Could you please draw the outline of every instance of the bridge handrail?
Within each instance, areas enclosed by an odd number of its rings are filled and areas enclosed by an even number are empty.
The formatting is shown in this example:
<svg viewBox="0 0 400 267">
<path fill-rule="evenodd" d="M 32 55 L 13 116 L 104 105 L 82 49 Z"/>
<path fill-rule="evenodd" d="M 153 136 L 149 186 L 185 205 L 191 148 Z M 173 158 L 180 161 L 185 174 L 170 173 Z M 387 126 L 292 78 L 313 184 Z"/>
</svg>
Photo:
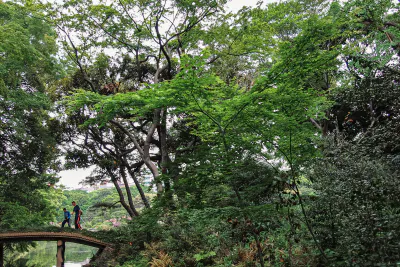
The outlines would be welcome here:
<svg viewBox="0 0 400 267">
<path fill-rule="evenodd" d="M 74 242 L 79 243 L 80 240 L 89 245 L 104 248 L 111 245 L 95 238 L 82 235 L 82 234 L 66 232 L 4 232 L 0 234 L 0 242 L 24 241 L 50 240 L 54 240 L 58 239 L 65 240 L 69 240 L 70 242 Z"/>
</svg>

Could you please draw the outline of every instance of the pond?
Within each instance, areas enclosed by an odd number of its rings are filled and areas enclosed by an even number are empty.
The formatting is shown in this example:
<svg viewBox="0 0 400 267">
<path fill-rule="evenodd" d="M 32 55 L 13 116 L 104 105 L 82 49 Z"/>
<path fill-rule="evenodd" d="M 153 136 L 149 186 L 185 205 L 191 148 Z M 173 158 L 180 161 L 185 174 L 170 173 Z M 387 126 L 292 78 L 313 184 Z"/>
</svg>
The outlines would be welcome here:
<svg viewBox="0 0 400 267">
<path fill-rule="evenodd" d="M 37 242 L 38 244 L 35 248 L 31 248 L 30 251 L 19 255 L 13 259 L 12 266 L 20 267 L 24 266 L 31 267 L 49 267 L 53 266 L 55 267 L 56 261 L 57 246 L 56 242 Z M 66 262 L 65 267 L 80 267 L 83 265 L 88 263 L 90 258 L 95 255 L 98 249 L 89 246 L 66 242 L 66 249 L 65 258 Z"/>
</svg>

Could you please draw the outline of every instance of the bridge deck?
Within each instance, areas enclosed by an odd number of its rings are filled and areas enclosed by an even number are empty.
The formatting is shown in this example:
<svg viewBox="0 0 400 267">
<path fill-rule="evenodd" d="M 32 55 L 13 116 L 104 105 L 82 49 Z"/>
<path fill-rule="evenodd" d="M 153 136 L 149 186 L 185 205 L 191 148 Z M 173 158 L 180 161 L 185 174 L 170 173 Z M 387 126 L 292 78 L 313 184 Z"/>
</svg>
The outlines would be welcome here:
<svg viewBox="0 0 400 267">
<path fill-rule="evenodd" d="M 110 245 L 95 238 L 85 236 L 81 234 L 76 233 L 62 232 L 9 232 L 7 233 L 0 233 L 0 243 L 16 242 L 29 241 L 55 241 L 62 240 L 68 242 L 72 242 L 86 245 L 103 249 Z"/>
</svg>

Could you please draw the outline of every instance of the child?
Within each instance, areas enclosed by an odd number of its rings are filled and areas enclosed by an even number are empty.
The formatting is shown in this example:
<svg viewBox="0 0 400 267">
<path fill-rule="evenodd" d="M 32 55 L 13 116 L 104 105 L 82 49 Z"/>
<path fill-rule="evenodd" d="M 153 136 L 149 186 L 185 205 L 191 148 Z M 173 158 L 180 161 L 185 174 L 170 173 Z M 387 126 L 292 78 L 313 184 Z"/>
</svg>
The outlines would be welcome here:
<svg viewBox="0 0 400 267">
<path fill-rule="evenodd" d="M 67 208 L 63 208 L 64 214 L 64 221 L 62 223 L 62 228 L 64 227 L 65 223 L 68 223 L 68 225 L 71 229 L 70 221 L 70 219 L 71 215 L 70 212 L 65 209 Z"/>
</svg>

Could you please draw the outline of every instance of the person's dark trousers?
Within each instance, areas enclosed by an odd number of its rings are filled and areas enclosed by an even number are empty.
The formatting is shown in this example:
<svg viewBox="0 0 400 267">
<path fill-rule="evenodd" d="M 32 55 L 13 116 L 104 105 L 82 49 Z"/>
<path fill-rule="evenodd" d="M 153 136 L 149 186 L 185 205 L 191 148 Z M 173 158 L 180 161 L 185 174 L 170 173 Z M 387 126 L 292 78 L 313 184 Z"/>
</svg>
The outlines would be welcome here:
<svg viewBox="0 0 400 267">
<path fill-rule="evenodd" d="M 80 216 L 79 215 L 75 217 L 75 229 L 81 229 L 80 220 Z"/>
<path fill-rule="evenodd" d="M 68 224 L 68 226 L 71 227 L 70 223 L 70 219 L 65 219 L 62 223 L 62 227 L 64 227 L 67 222 Z"/>
</svg>

